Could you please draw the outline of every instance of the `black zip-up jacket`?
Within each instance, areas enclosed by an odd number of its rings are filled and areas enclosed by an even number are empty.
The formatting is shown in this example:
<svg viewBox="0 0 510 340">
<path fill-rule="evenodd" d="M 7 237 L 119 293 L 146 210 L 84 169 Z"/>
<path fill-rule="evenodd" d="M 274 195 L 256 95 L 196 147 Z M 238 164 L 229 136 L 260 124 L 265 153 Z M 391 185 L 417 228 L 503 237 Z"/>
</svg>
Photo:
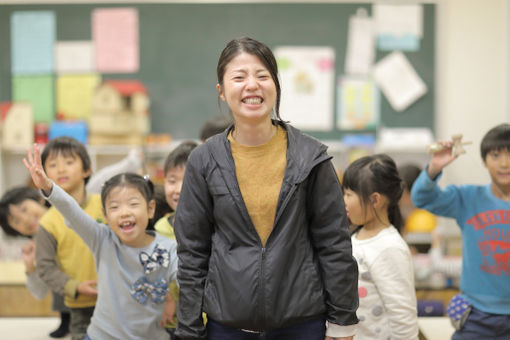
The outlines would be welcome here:
<svg viewBox="0 0 510 340">
<path fill-rule="evenodd" d="M 207 336 L 201 317 L 202 309 L 209 318 L 229 327 L 257 331 L 266 331 L 289 326 L 322 316 L 332 323 L 345 326 L 356 324 L 358 269 L 353 257 L 346 216 L 340 184 L 324 145 L 287 124 L 280 123 L 287 132 L 287 163 L 277 206 L 273 229 L 264 249 L 244 203 L 235 174 L 235 166 L 227 136 L 228 131 L 212 137 L 193 151 L 189 157 L 175 221 L 175 232 L 178 243 L 179 269 L 177 277 L 180 285 L 177 336 L 181 339 L 201 339 Z"/>
</svg>

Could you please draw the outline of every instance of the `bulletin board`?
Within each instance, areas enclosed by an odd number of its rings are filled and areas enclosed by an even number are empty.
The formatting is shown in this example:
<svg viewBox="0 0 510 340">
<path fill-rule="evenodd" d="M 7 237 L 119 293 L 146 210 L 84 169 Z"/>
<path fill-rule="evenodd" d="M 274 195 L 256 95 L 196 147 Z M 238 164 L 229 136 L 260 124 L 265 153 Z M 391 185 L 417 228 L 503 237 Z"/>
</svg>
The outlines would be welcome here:
<svg viewBox="0 0 510 340">
<path fill-rule="evenodd" d="M 78 40 L 91 40 L 91 14 L 93 9 L 103 7 L 134 7 L 138 9 L 139 21 L 140 65 L 138 72 L 126 74 L 103 74 L 103 79 L 139 79 L 146 85 L 151 99 L 151 127 L 153 133 L 170 133 L 175 139 L 198 138 L 200 127 L 205 120 L 220 114 L 216 85 L 216 66 L 220 52 L 229 40 L 246 35 L 262 41 L 272 48 L 279 46 L 332 46 L 336 52 L 335 67 L 336 78 L 343 73 L 344 67 L 349 17 L 361 7 L 365 8 L 370 16 L 372 6 L 368 3 L 274 3 L 202 4 L 160 3 L 156 4 L 100 4 L 0 5 L 0 40 L 2 44 L 0 51 L 0 101 L 8 101 L 12 99 L 11 86 L 10 17 L 14 11 L 41 10 L 51 10 L 55 12 L 57 28 L 57 41 Z M 395 112 L 385 98 L 381 96 L 381 125 L 388 127 L 427 127 L 433 131 L 434 125 L 435 79 L 435 26 L 436 4 L 423 4 L 423 35 L 419 51 L 404 53 L 428 88 L 428 92 L 403 112 Z M 336 128 L 336 92 L 334 126 L 331 131 L 305 131 L 318 138 L 328 140 L 340 138 L 344 133 L 353 131 L 341 131 Z M 376 62 L 389 53 L 377 51 Z M 312 120 L 315 113 L 309 112 Z"/>
</svg>

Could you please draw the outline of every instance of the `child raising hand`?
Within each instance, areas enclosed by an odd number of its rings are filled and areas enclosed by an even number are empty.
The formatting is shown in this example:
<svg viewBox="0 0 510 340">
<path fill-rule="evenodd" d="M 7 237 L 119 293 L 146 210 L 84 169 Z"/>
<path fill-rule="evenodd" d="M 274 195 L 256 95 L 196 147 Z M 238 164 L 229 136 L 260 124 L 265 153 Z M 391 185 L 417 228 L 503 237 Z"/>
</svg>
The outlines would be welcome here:
<svg viewBox="0 0 510 340">
<path fill-rule="evenodd" d="M 90 249 L 95 259 L 98 276 L 98 301 L 85 339 L 161 339 L 169 336 L 160 324 L 164 309 L 173 302 L 167 295 L 169 282 L 175 278 L 177 269 L 176 242 L 146 230 L 149 220 L 153 216 L 155 208 L 152 183 L 137 174 L 125 173 L 114 176 L 103 185 L 101 199 L 106 220 L 109 225 L 100 224 L 83 212 L 78 203 L 47 177 L 42 167 L 39 148 L 34 144 L 34 154 L 27 150 L 27 157 L 24 162 L 32 177 L 34 184 L 40 189 L 47 200 L 58 209 Z"/>
</svg>

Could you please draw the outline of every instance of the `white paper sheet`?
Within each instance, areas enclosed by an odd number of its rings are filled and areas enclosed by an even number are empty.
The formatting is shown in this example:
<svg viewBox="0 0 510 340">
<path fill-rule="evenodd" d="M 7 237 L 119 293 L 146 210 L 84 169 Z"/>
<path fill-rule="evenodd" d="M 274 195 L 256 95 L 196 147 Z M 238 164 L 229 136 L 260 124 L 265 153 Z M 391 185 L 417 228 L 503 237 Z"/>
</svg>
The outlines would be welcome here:
<svg viewBox="0 0 510 340">
<path fill-rule="evenodd" d="M 86 73 L 94 71 L 94 49 L 92 41 L 58 41 L 55 46 L 56 69 L 57 73 Z"/>
<path fill-rule="evenodd" d="M 395 111 L 399 112 L 404 110 L 427 92 L 427 86 L 419 76 L 403 53 L 397 51 L 390 54 L 377 63 L 374 68 L 373 75 L 377 83 Z"/>
<path fill-rule="evenodd" d="M 334 49 L 330 47 L 279 47 L 274 50 L 278 62 L 282 89 L 282 95 L 280 109 L 282 119 L 290 121 L 293 126 L 305 130 L 331 130 L 333 126 L 335 55 Z"/>
<path fill-rule="evenodd" d="M 368 17 L 365 12 L 358 10 L 357 15 L 350 16 L 349 23 L 348 41 L 347 43 L 345 69 L 345 73 L 351 75 L 368 75 L 371 71 L 375 58 L 375 45 L 374 24 L 372 18 Z"/>
<path fill-rule="evenodd" d="M 391 34 L 397 36 L 402 36 L 408 34 L 416 35 L 421 38 L 423 35 L 423 6 L 418 4 L 404 5 L 396 5 L 374 4 L 372 10 L 374 20 L 377 34 Z"/>
</svg>

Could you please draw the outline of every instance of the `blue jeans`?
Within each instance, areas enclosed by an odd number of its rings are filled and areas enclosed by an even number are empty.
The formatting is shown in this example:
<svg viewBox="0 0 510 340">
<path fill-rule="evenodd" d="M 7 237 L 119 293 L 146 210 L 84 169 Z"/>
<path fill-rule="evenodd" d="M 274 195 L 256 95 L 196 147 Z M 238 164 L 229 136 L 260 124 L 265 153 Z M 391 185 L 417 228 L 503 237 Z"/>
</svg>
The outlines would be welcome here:
<svg viewBox="0 0 510 340">
<path fill-rule="evenodd" d="M 510 339 L 510 315 L 489 314 L 476 309 L 473 307 L 464 325 L 461 330 L 455 332 L 452 337 L 452 340 L 478 340 L 482 339 L 501 340 L 505 340 Z"/>
<path fill-rule="evenodd" d="M 209 319 L 206 326 L 209 340 L 229 340 L 233 339 L 240 340 L 324 340 L 326 331 L 324 318 L 320 318 L 309 321 L 288 327 L 260 333 L 254 333 L 228 327 Z"/>
<path fill-rule="evenodd" d="M 86 334 L 83 340 L 91 340 L 89 336 Z"/>
</svg>

